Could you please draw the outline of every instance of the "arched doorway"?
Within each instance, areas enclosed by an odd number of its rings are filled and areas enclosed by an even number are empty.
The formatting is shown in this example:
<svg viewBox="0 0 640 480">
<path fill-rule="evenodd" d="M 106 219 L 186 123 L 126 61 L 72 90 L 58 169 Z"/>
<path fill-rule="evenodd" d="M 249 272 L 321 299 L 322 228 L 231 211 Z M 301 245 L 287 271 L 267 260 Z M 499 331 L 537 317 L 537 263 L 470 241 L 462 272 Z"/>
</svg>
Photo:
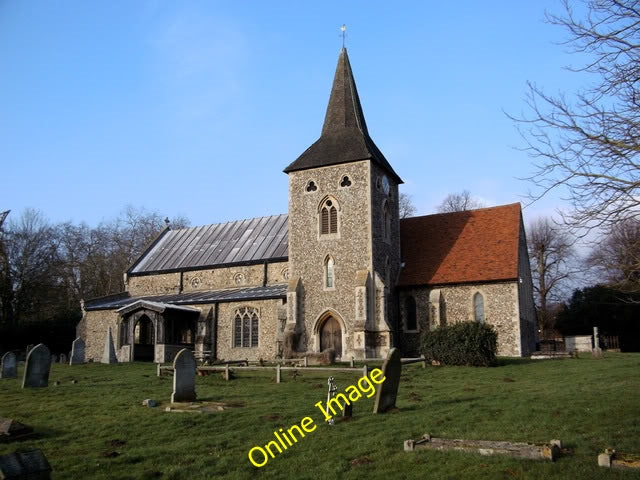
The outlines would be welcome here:
<svg viewBox="0 0 640 480">
<path fill-rule="evenodd" d="M 154 348 L 155 342 L 154 325 L 151 319 L 146 315 L 141 315 L 134 328 L 134 361 L 154 361 Z"/>
<path fill-rule="evenodd" d="M 334 349 L 336 354 L 336 358 L 340 358 L 342 354 L 342 333 L 340 325 L 336 318 L 329 316 L 324 322 L 320 330 L 320 350 L 323 351 L 330 348 Z"/>
</svg>

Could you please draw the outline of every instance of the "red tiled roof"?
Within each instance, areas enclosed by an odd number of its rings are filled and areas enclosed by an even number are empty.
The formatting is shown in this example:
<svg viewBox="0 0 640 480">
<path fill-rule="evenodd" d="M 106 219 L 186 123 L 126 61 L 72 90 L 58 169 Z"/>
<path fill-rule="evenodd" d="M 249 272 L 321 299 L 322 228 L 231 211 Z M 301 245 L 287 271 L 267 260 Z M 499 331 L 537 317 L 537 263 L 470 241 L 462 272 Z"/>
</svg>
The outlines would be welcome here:
<svg viewBox="0 0 640 480">
<path fill-rule="evenodd" d="M 480 282 L 514 279 L 518 277 L 518 250 L 521 216 L 519 203 L 481 209 L 408 218 L 400 221 L 401 235 L 402 261 L 406 264 L 402 270 L 399 285 L 403 286 L 422 285 L 437 285 L 457 283 Z"/>
</svg>

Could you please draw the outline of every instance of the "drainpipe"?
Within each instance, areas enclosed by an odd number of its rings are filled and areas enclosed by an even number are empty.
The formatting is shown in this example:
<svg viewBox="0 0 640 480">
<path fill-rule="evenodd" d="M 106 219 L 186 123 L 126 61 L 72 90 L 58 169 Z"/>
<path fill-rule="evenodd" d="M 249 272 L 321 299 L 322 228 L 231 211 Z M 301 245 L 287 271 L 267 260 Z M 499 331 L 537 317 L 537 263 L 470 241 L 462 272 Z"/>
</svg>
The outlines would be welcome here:
<svg viewBox="0 0 640 480">
<path fill-rule="evenodd" d="M 261 286 L 265 287 L 267 285 L 268 279 L 268 262 L 266 261 L 264 262 L 263 279 L 263 285 Z"/>
<path fill-rule="evenodd" d="M 211 357 L 213 360 L 217 359 L 217 331 L 219 308 L 219 304 L 215 302 L 214 307 L 214 315 L 212 320 L 211 331 Z"/>
</svg>

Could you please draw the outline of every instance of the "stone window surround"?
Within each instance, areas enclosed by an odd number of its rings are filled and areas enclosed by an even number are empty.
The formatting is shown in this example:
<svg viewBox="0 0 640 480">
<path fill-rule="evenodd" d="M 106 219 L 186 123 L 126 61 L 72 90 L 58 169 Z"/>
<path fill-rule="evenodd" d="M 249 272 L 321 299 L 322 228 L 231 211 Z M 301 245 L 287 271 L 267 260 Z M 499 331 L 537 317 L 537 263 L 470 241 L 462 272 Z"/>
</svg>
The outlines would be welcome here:
<svg viewBox="0 0 640 480">
<path fill-rule="evenodd" d="M 318 190 L 317 181 L 313 179 L 309 179 L 306 184 L 304 189 L 304 193 L 308 194 L 312 194 L 317 192 Z"/>
<path fill-rule="evenodd" d="M 233 311 L 232 322 L 231 348 L 258 348 L 260 345 L 260 309 L 249 305 L 245 305 L 237 308 Z M 243 319 L 245 315 L 248 315 L 250 320 L 249 327 L 249 345 L 243 345 L 243 341 L 244 337 L 243 333 L 244 324 Z M 237 320 L 240 320 L 240 345 L 236 345 L 237 336 L 236 335 L 236 324 Z M 253 336 L 253 322 L 254 314 L 257 319 L 257 337 L 255 343 Z"/>
<path fill-rule="evenodd" d="M 332 291 L 336 290 L 335 259 L 330 255 L 326 255 L 323 264 L 323 290 L 328 291 Z M 330 279 L 332 286 L 329 285 Z M 331 265 L 328 263 L 331 262 Z M 331 268 L 331 271 L 328 269 Z"/>
<path fill-rule="evenodd" d="M 472 292 L 471 299 L 471 320 L 475 322 L 487 323 L 487 302 L 486 304 L 487 295 L 480 288 Z M 482 319 L 478 320 L 476 313 L 476 298 L 481 298 L 482 302 Z"/>
<path fill-rule="evenodd" d="M 340 239 L 340 223 L 341 209 L 340 204 L 332 195 L 326 195 L 319 204 L 317 212 L 318 220 L 318 240 L 333 240 Z M 331 201 L 331 207 L 336 209 L 335 224 L 335 233 L 322 233 L 322 220 L 323 210 L 327 208 L 327 202 Z M 331 231 L 331 223 L 329 226 L 329 231 Z M 326 213 L 331 217 L 330 216 L 330 212 Z M 329 218 L 329 222 L 331 222 L 331 218 Z"/>
</svg>

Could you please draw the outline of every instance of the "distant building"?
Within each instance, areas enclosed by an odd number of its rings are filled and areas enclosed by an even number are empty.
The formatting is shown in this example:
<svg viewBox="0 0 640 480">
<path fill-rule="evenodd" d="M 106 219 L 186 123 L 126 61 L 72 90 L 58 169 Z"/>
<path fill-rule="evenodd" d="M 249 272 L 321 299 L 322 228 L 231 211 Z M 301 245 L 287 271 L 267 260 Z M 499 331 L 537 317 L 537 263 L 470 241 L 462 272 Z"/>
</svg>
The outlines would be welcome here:
<svg viewBox="0 0 640 480">
<path fill-rule="evenodd" d="M 289 176 L 289 214 L 177 230 L 165 229 L 126 273 L 126 293 L 85 301 L 79 332 L 86 342 L 86 357 L 97 359 L 102 356 L 107 328 L 111 328 L 119 361 L 145 360 L 168 361 L 183 347 L 209 352 L 218 359 L 271 359 L 333 348 L 340 359 L 383 357 L 393 345 L 400 347 L 405 355 L 417 355 L 420 332 L 437 326 L 464 321 L 486 322 L 497 329 L 499 355 L 527 356 L 535 348 L 535 317 L 529 261 L 519 204 L 404 219 L 399 218 L 398 185 L 403 182 L 369 136 L 346 50 L 341 49 L 321 137 L 284 170 Z"/>
</svg>

